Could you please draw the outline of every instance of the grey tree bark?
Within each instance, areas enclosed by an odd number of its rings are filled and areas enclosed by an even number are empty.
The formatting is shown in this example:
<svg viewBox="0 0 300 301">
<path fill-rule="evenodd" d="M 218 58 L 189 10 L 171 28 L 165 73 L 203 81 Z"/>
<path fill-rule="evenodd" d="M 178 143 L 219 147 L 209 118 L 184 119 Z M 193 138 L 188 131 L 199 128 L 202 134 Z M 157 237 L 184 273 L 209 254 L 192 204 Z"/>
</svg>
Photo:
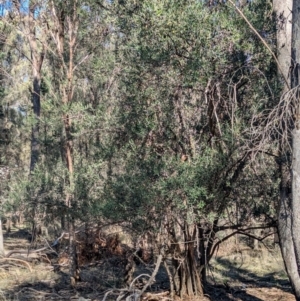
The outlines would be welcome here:
<svg viewBox="0 0 300 301">
<path fill-rule="evenodd" d="M 292 28 L 292 13 L 291 13 L 293 6 L 293 0 L 273 0 L 273 9 L 275 14 L 277 31 L 276 35 L 277 41 L 277 57 L 280 64 L 281 71 L 285 74 L 282 75 L 289 79 L 290 66 L 291 62 Z M 287 91 L 288 87 L 285 87 L 283 92 Z"/>
<path fill-rule="evenodd" d="M 296 90 L 295 96 L 293 109 L 294 113 L 294 128 L 292 134 L 293 145 L 292 178 L 292 234 L 296 258 L 298 276 L 299 276 L 300 266 L 300 235 L 299 237 L 300 229 L 300 104 L 299 99 L 300 93 L 299 89 L 300 51 L 300 5 L 299 1 L 293 0 L 293 12 L 292 35 L 292 64 L 291 62 L 292 69 L 291 80 L 292 78 L 291 88 Z M 300 280 L 297 285 L 299 292 L 296 300 L 300 300 Z"/>
<path fill-rule="evenodd" d="M 297 221 L 294 211 L 299 204 L 294 204 L 298 193 L 300 181 L 297 184 L 298 177 L 293 176 L 291 180 L 290 163 L 289 156 L 281 146 L 279 152 L 280 159 L 279 166 L 281 175 L 280 194 L 280 202 L 278 208 L 278 232 L 281 248 L 281 250 L 287 273 L 294 291 L 297 301 L 300 301 L 300 280 L 297 263 L 296 248 L 295 241 L 293 238 L 297 225 Z M 290 78 L 291 57 L 292 41 L 296 38 L 293 36 L 294 32 L 292 25 L 295 20 L 296 14 L 295 16 L 296 11 L 294 9 L 294 15 L 291 13 L 295 7 L 296 0 L 273 0 L 273 8 L 276 16 L 277 38 L 277 56 L 280 66 L 279 66 L 285 78 Z M 300 136 L 294 131 L 294 141 L 293 160 L 292 165 L 295 176 L 294 168 L 298 168 L 298 161 L 300 161 L 300 147 L 297 154 L 296 150 L 298 147 L 295 138 Z M 288 91 L 289 87 L 285 84 L 282 94 Z M 291 195 L 291 189 L 292 187 L 293 195 Z"/>
</svg>

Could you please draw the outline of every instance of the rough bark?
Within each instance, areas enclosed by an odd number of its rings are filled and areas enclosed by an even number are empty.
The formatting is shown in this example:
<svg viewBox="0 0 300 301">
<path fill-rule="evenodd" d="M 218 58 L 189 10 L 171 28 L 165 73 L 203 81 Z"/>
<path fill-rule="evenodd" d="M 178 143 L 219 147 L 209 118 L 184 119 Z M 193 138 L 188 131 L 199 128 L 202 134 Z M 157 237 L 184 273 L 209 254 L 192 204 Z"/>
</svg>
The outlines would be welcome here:
<svg viewBox="0 0 300 301">
<path fill-rule="evenodd" d="M 77 257 L 77 253 L 75 231 L 75 223 L 74 218 L 71 218 L 69 222 L 69 265 L 70 281 L 72 286 L 75 286 L 76 282 L 80 279 L 79 275 L 78 262 Z"/>
<path fill-rule="evenodd" d="M 293 0 L 273 0 L 273 8 L 275 16 L 276 26 L 277 30 L 276 34 L 277 42 L 277 58 L 280 64 L 280 68 L 283 73 L 282 76 L 289 78 L 290 67 L 291 61 L 291 52 L 292 30 L 292 15 L 291 13 L 293 5 Z M 284 87 L 284 92 L 286 91 L 288 87 Z"/>
<path fill-rule="evenodd" d="M 200 224 L 198 227 L 199 227 L 198 242 L 199 240 L 198 246 L 198 250 L 200 258 L 199 257 L 199 262 L 201 274 L 201 279 L 204 285 L 206 282 L 206 275 L 207 257 L 207 249 L 205 245 L 205 241 L 203 228 L 202 228 Z"/>
<path fill-rule="evenodd" d="M 44 58 L 44 50 L 40 51 L 39 52 L 36 39 L 35 28 L 35 24 L 29 20 L 28 24 L 30 33 L 28 37 L 29 42 L 31 50 L 32 67 L 33 79 L 33 89 L 31 93 L 31 99 L 33 107 L 33 110 L 35 118 L 35 123 L 32 128 L 31 149 L 31 154 L 30 171 L 34 170 L 35 166 L 38 161 L 40 145 L 39 140 L 39 127 L 40 111 L 41 107 L 40 103 L 41 95 L 40 96 L 41 90 L 41 70 Z"/>
<path fill-rule="evenodd" d="M 295 251 L 297 261 L 298 269 L 298 275 L 299 277 L 300 257 L 300 235 L 299 237 L 300 229 L 300 129 L 296 128 L 293 131 L 293 151 L 292 174 L 292 233 Z M 299 285 L 299 294 L 300 292 L 300 283 Z"/>
<path fill-rule="evenodd" d="M 39 126 L 40 110 L 40 94 L 41 76 L 40 72 L 37 71 L 35 66 L 33 65 L 34 76 L 33 85 L 33 89 L 31 98 L 32 100 L 34 116 L 35 116 L 35 123 L 32 127 L 31 148 L 31 150 L 30 171 L 33 171 L 38 161 L 40 147 L 39 138 L 39 130 L 40 124 Z"/>
<path fill-rule="evenodd" d="M 182 298 L 186 298 L 192 296 L 203 296 L 203 292 L 201 276 L 199 273 L 196 256 L 195 255 L 195 243 L 197 231 L 196 230 L 196 225 L 187 225 L 185 222 L 184 229 L 178 229 L 181 227 L 174 226 L 173 231 L 170 231 L 172 243 L 172 247 L 170 256 L 173 258 L 165 262 L 165 266 L 170 279 L 172 297 L 176 294 Z M 180 242 L 177 240 L 180 236 L 184 240 Z"/>
</svg>

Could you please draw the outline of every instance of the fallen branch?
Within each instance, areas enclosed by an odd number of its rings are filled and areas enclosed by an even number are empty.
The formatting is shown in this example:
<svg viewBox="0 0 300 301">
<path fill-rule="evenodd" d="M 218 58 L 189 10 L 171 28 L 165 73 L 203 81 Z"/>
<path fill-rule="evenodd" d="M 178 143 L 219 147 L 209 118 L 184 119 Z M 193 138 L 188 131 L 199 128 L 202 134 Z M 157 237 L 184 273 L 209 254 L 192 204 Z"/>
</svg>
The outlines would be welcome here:
<svg viewBox="0 0 300 301">
<path fill-rule="evenodd" d="M 151 300 L 152 301 L 160 301 L 173 300 L 167 297 L 169 296 L 169 291 L 164 291 L 166 292 L 156 293 L 145 293 L 143 297 L 143 301 Z"/>
<path fill-rule="evenodd" d="M 38 253 L 49 249 L 51 252 L 57 254 L 57 252 L 52 248 L 58 244 L 59 240 L 63 238 L 67 233 L 63 232 L 60 237 L 57 238 L 50 246 L 48 242 L 45 239 L 47 246 L 41 248 L 36 250 L 13 250 L 8 253 L 7 253 L 5 257 L 9 257 L 14 254 L 27 254 L 27 257 L 29 254 Z"/>
<path fill-rule="evenodd" d="M 128 289 L 110 290 L 106 292 L 102 300 L 102 301 L 106 301 L 106 299 L 110 294 L 114 294 L 114 295 L 118 294 L 118 298 L 115 300 L 120 301 L 125 299 L 122 299 L 126 297 L 125 301 L 130 300 L 135 301 L 139 301 L 146 290 L 152 282 L 153 282 L 158 271 L 162 261 L 162 255 L 159 255 L 156 263 L 155 268 L 151 276 L 147 274 L 142 274 L 136 277 L 131 283 Z M 149 279 L 145 285 L 142 290 L 139 290 L 133 287 L 136 280 L 143 276 L 145 276 L 149 277 Z"/>
<path fill-rule="evenodd" d="M 25 254 L 30 255 L 28 254 L 36 253 L 44 251 L 48 249 L 48 245 L 47 247 L 45 247 L 35 250 L 15 250 L 11 251 L 7 254 L 6 255 L 5 257 L 7 258 L 14 254 Z"/>
<path fill-rule="evenodd" d="M 157 273 L 161 264 L 162 260 L 162 256 L 161 253 L 158 257 L 155 268 L 151 276 L 146 284 L 143 288 L 141 292 L 141 295 L 145 292 L 148 287 L 152 282 L 154 280 Z"/>
<path fill-rule="evenodd" d="M 31 273 L 32 271 L 32 269 L 29 263 L 24 260 L 19 259 L 15 258 L 11 258 L 6 257 L 2 258 L 1 257 L 0 261 L 7 261 L 5 260 L 10 261 L 17 261 L 22 263 L 26 265 L 30 271 Z"/>
</svg>

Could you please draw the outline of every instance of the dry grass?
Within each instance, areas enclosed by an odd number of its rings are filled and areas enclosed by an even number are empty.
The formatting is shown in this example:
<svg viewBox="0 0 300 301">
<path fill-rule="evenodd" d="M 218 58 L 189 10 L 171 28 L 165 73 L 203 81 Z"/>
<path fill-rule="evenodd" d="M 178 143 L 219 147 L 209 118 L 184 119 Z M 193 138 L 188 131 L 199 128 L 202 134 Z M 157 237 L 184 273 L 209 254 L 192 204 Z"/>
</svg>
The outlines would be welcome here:
<svg viewBox="0 0 300 301">
<path fill-rule="evenodd" d="M 244 243 L 238 246 L 232 241 L 223 245 L 211 262 L 208 274 L 211 285 L 207 292 L 210 298 L 174 299 L 178 301 L 208 301 L 254 301 L 258 300 L 267 301 L 293 301 L 294 297 L 289 293 L 290 287 L 285 273 L 280 251 L 278 247 L 267 249 L 262 246 L 256 250 L 246 247 Z M 26 266 L 19 262 L 0 262 L 0 301 L 69 300 L 89 300 L 100 301 L 108 290 L 117 290 L 124 287 L 123 279 L 126 260 L 117 255 L 104 257 L 99 260 L 81 267 L 81 281 L 77 284 L 76 289 L 70 287 L 68 282 L 67 269 L 60 267 L 59 271 L 53 271 L 50 264 L 44 264 L 40 262 L 30 263 L 33 272 Z M 19 236 L 13 234 L 5 239 L 6 251 L 20 248 L 25 249 L 30 245 L 30 241 L 23 233 Z M 166 277 L 163 270 L 157 274 L 156 283 L 152 287 L 152 293 L 167 292 Z M 141 265 L 136 272 L 140 274 L 145 272 Z M 116 296 L 111 296 L 110 301 L 116 300 Z M 164 298 L 170 300 L 168 296 Z"/>
<path fill-rule="evenodd" d="M 286 273 L 279 246 L 276 246 L 271 249 L 268 249 L 260 244 L 259 249 L 253 249 L 246 247 L 235 248 L 235 246 L 231 244 L 231 246 L 223 247 L 217 255 L 211 260 L 209 272 L 208 274 L 211 281 L 217 283 L 239 282 L 244 286 L 250 282 L 268 282 L 270 285 L 275 284 L 286 283 L 288 280 Z"/>
<path fill-rule="evenodd" d="M 9 263 L 12 266 L 7 269 L 0 269 L 0 290 L 9 290 L 14 287 L 24 285 L 24 283 L 29 285 L 33 285 L 37 283 L 45 283 L 49 284 L 54 282 L 58 279 L 58 275 L 49 269 L 49 267 L 43 264 L 39 264 L 34 266 L 32 272 L 26 267 L 14 266 Z"/>
<path fill-rule="evenodd" d="M 21 261 L 15 260 L 7 260 L 3 259 L 5 260 L 0 261 L 0 290 L 6 291 L 18 286 L 22 285 L 25 283 L 29 285 L 33 285 L 37 283 L 48 283 L 56 281 L 59 276 L 53 272 L 53 268 L 48 264 L 44 264 L 38 261 L 34 262 L 26 263 Z M 30 247 L 30 241 L 26 235 L 27 231 L 19 230 L 21 229 L 14 229 L 14 232 L 9 235 L 5 235 L 5 249 L 7 253 L 12 250 L 21 249 L 26 249 Z M 1 301 L 1 292 L 0 294 L 0 301 Z"/>
</svg>

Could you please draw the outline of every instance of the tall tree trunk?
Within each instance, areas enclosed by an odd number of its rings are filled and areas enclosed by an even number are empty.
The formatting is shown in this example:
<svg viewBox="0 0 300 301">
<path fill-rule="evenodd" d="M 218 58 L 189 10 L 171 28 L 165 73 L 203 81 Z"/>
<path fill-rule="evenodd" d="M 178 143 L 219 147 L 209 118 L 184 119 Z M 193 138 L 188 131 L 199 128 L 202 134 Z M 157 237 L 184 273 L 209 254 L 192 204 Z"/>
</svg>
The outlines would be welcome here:
<svg viewBox="0 0 300 301">
<path fill-rule="evenodd" d="M 299 237 L 300 229 L 300 103 L 299 99 L 300 95 L 299 93 L 300 59 L 300 5 L 299 1 L 294 0 L 293 3 L 292 48 L 292 83 L 291 88 L 298 89 L 294 95 L 295 98 L 293 102 L 294 106 L 293 110 L 295 115 L 294 117 L 295 121 L 294 128 L 292 134 L 293 145 L 292 152 L 293 150 L 292 171 L 292 234 L 296 258 L 298 276 L 299 278 L 300 264 L 300 235 Z M 297 300 L 300 300 L 300 282 L 298 279 L 297 287 L 295 283 L 297 293 Z"/>
<path fill-rule="evenodd" d="M 56 50 L 59 59 L 55 70 L 60 70 L 59 74 L 58 83 L 61 100 L 61 105 L 70 106 L 73 100 L 74 87 L 74 53 L 76 46 L 78 27 L 78 17 L 77 8 L 78 2 L 75 0 L 71 2 L 70 7 L 62 7 L 53 5 L 52 9 L 55 22 L 55 26 L 52 36 L 56 45 Z M 67 218 L 69 237 L 69 270 L 71 285 L 75 285 L 76 281 L 79 279 L 77 255 L 76 251 L 75 222 L 75 218 L 74 205 L 76 201 L 73 194 L 74 184 L 73 173 L 74 175 L 74 169 L 72 123 L 71 117 L 68 113 L 64 113 L 62 117 L 65 136 L 63 152 L 69 174 L 68 189 L 69 191 L 66 198 L 66 206 L 68 209 Z"/>
<path fill-rule="evenodd" d="M 13 1 L 14 8 L 15 8 L 19 18 L 19 20 L 23 27 L 23 34 L 27 39 L 29 44 L 30 50 L 30 54 L 32 73 L 33 80 L 31 90 L 31 100 L 33 107 L 33 111 L 35 119 L 35 123 L 32 127 L 31 144 L 30 173 L 34 170 L 35 166 L 38 161 L 39 153 L 40 149 L 39 136 L 40 102 L 41 82 L 41 70 L 44 59 L 45 45 L 41 41 L 41 39 L 38 39 L 36 35 L 36 29 L 37 21 L 35 16 L 36 14 L 36 1 L 29 1 L 29 10 L 28 14 L 24 14 L 21 7 L 19 1 Z"/>
<path fill-rule="evenodd" d="M 40 96 L 41 76 L 40 71 L 34 59 L 34 63 L 32 67 L 33 69 L 34 78 L 33 83 L 33 89 L 31 97 L 32 102 L 33 106 L 33 110 L 35 118 L 35 123 L 32 127 L 31 148 L 31 152 L 30 171 L 32 172 L 34 169 L 38 161 L 40 147 L 39 136 L 39 130 L 40 124 L 39 120 L 40 116 Z"/>
<path fill-rule="evenodd" d="M 281 159 L 279 165 L 281 175 L 280 194 L 280 202 L 278 208 L 278 232 L 281 248 L 281 250 L 287 273 L 294 291 L 297 300 L 300 300 L 300 279 L 298 271 L 294 242 L 292 232 L 292 216 L 291 199 L 290 195 L 291 187 L 290 162 L 287 163 L 285 150 L 280 146 L 279 154 Z M 280 66 L 281 71 L 284 73 L 279 75 L 289 78 L 291 62 L 292 34 L 292 27 L 293 17 L 291 13 L 293 9 L 293 0 L 273 0 L 273 6 L 276 18 L 277 36 L 277 56 Z M 282 93 L 288 92 L 289 87 L 285 86 Z"/>
<path fill-rule="evenodd" d="M 281 161 L 280 166 L 281 177 L 280 192 L 280 200 L 278 216 L 278 232 L 281 249 L 282 256 L 284 261 L 287 273 L 296 297 L 298 301 L 300 300 L 300 280 L 298 272 L 297 264 L 294 246 L 294 242 L 292 236 L 292 219 L 291 196 L 291 181 L 290 170 L 289 165 Z"/>
<path fill-rule="evenodd" d="M 41 94 L 41 71 L 44 59 L 45 48 L 43 43 L 38 42 L 38 39 L 36 35 L 36 22 L 35 17 L 36 9 L 36 5 L 30 1 L 29 6 L 29 14 L 24 16 L 23 17 L 24 22 L 23 22 L 25 33 L 29 42 L 31 59 L 31 63 L 33 79 L 31 95 L 31 99 L 33 107 L 33 111 L 35 119 L 35 123 L 32 127 L 31 148 L 31 152 L 30 171 L 32 172 L 37 164 L 39 155 L 40 147 L 39 136 L 41 104 L 40 105 Z M 22 14 L 19 10 L 20 16 Z"/>
</svg>

